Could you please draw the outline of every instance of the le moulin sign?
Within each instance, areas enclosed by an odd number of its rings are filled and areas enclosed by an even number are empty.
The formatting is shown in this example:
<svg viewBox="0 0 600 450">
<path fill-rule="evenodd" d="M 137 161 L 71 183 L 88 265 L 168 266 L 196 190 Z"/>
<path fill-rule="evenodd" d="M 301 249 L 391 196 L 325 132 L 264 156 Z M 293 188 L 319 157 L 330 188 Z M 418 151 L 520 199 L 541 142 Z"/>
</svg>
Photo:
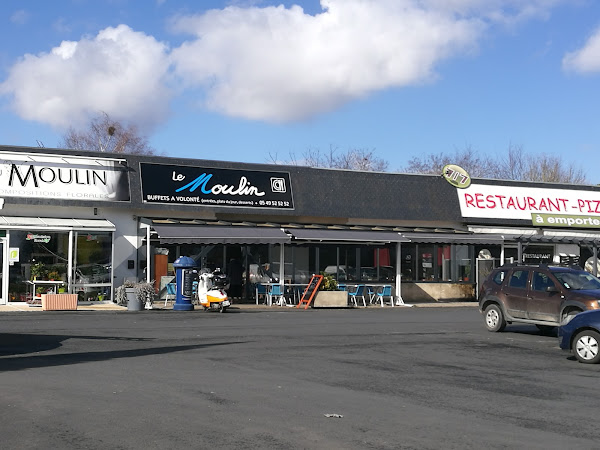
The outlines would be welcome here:
<svg viewBox="0 0 600 450">
<path fill-rule="evenodd" d="M 143 202 L 150 203 L 182 204 L 225 207 L 270 208 L 281 209 L 294 209 L 289 172 L 277 172 L 255 171 L 172 165 L 166 165 L 150 163 L 140 163 Z"/>
<path fill-rule="evenodd" d="M 531 221 L 534 226 L 544 226 L 568 228 L 600 228 L 600 192 L 595 191 L 560 189 L 551 189 L 509 186 L 471 184 L 467 189 L 457 190 L 462 217 L 498 219 L 519 219 Z"/>
<path fill-rule="evenodd" d="M 0 152 L 0 197 L 18 197 L 72 200 L 101 201 L 130 201 L 130 196 L 128 176 L 125 167 L 120 164 L 118 160 L 45 154 L 41 153 L 9 152 Z"/>
</svg>

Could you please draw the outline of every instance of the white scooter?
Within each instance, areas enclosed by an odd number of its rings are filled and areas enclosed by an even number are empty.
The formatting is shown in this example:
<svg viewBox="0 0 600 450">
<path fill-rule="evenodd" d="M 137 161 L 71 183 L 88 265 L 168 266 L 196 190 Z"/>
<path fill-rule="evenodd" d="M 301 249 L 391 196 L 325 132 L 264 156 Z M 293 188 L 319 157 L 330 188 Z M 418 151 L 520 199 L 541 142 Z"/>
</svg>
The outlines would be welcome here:
<svg viewBox="0 0 600 450">
<path fill-rule="evenodd" d="M 221 273 L 219 269 L 216 269 L 213 273 L 209 272 L 204 272 L 199 275 L 198 287 L 197 294 L 200 305 L 203 306 L 205 311 L 210 310 L 215 310 L 224 313 L 231 304 L 225 291 L 226 288 L 229 283 L 229 280 L 227 276 Z"/>
</svg>

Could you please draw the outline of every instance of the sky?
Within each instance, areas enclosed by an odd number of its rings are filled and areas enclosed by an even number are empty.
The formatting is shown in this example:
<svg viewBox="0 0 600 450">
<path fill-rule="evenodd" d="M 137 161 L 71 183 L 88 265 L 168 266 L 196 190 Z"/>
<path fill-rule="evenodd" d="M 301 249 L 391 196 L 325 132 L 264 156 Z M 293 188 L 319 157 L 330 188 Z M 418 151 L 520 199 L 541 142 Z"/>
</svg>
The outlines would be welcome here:
<svg viewBox="0 0 600 450">
<path fill-rule="evenodd" d="M 103 112 L 118 120 L 136 125 L 159 154 L 176 157 L 258 163 L 298 160 L 310 149 L 322 152 L 365 149 L 389 163 L 388 170 L 401 172 L 411 158 L 440 153 L 449 154 L 468 147 L 489 156 L 503 155 L 512 144 L 527 153 L 552 155 L 583 168 L 592 184 L 600 184 L 600 2 L 592 0 L 173 0 L 2 0 L 0 8 L 0 145 L 58 147 L 67 129 L 85 126 L 91 117 Z"/>
</svg>

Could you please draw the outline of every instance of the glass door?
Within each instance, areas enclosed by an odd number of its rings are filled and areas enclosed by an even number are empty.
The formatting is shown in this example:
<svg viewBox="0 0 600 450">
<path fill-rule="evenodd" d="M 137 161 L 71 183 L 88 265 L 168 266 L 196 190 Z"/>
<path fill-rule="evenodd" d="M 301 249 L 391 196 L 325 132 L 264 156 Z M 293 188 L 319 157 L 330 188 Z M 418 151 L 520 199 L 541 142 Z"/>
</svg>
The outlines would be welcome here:
<svg viewBox="0 0 600 450">
<path fill-rule="evenodd" d="M 6 304 L 5 290 L 6 292 L 5 282 L 8 278 L 7 270 L 8 268 L 7 263 L 7 259 L 5 253 L 6 249 L 5 240 L 4 238 L 0 238 L 0 269 L 1 267 L 0 276 L 0 304 Z"/>
<path fill-rule="evenodd" d="M 112 259 L 113 245 L 112 241 L 113 237 L 112 232 L 87 232 L 77 231 L 75 239 L 75 247 L 73 269 L 74 274 L 73 279 L 73 293 L 78 294 L 78 301 L 103 301 L 111 299 L 112 273 Z"/>
</svg>

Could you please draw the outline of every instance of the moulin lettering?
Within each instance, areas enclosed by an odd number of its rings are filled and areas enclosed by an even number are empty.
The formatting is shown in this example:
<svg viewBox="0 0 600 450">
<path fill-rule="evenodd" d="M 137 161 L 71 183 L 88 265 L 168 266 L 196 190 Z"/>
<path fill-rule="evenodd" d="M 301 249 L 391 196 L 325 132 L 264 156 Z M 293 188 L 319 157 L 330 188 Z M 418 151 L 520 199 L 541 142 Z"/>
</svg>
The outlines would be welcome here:
<svg viewBox="0 0 600 450">
<path fill-rule="evenodd" d="M 57 168 L 49 167 L 37 167 L 30 164 L 24 175 L 16 164 L 12 164 L 9 176 L 9 186 L 13 186 L 16 179 L 23 188 L 31 181 L 36 188 L 40 187 L 40 183 L 49 184 L 55 183 L 85 185 L 100 185 L 107 186 L 107 176 L 106 172 L 87 169 Z"/>
<path fill-rule="evenodd" d="M 213 175 L 212 174 L 202 173 L 201 175 L 189 183 L 177 189 L 176 192 L 180 192 L 189 189 L 189 192 L 193 192 L 198 188 L 200 188 L 202 193 L 207 194 L 212 194 L 217 195 L 221 194 L 228 195 L 238 195 L 243 196 L 250 195 L 259 196 L 264 196 L 265 192 L 261 191 L 256 187 L 251 185 L 251 184 L 244 175 L 240 179 L 238 185 L 215 184 L 209 187 L 208 184 Z"/>
</svg>

